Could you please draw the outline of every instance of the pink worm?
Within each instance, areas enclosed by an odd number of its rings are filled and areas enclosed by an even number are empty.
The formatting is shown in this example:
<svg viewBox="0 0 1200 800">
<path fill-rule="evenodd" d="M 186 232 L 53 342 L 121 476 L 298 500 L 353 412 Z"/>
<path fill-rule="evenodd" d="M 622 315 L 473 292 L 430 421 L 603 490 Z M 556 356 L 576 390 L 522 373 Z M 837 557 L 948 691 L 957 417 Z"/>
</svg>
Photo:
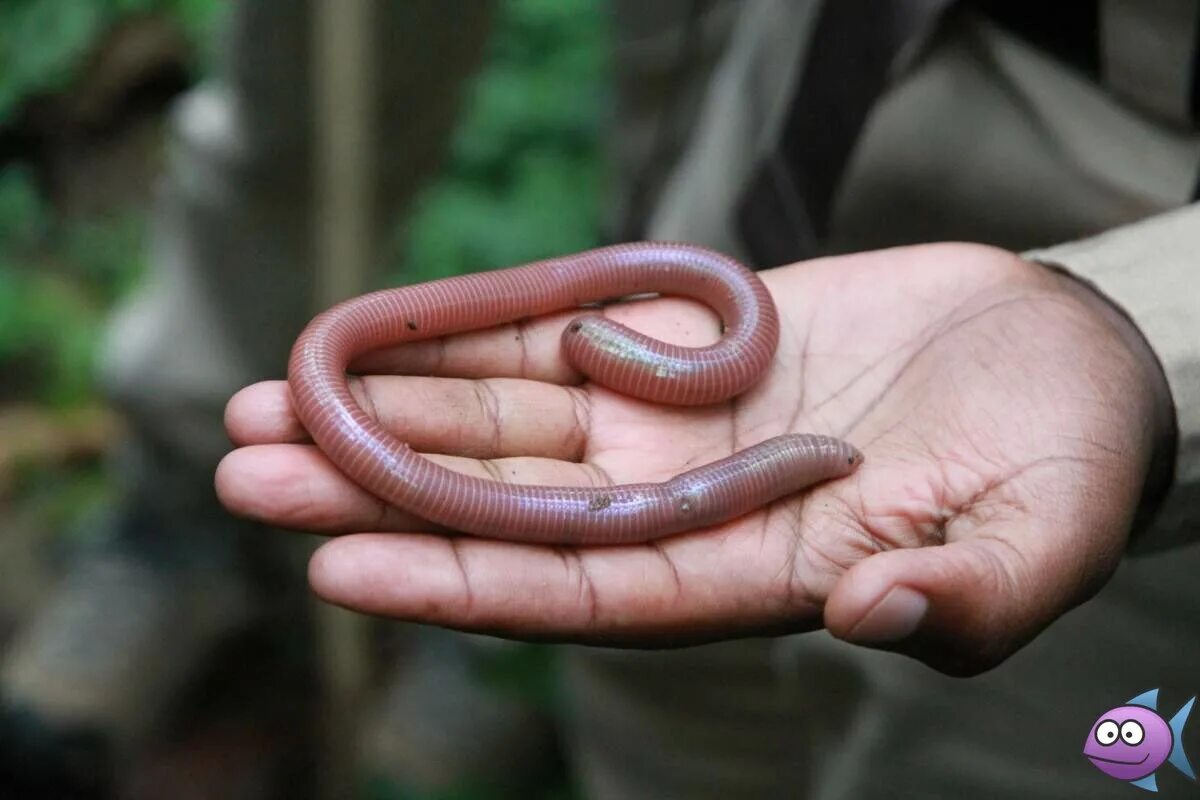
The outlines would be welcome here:
<svg viewBox="0 0 1200 800">
<path fill-rule="evenodd" d="M 722 340 L 707 347 L 687 348 L 654 340 L 596 314 L 576 318 L 562 332 L 566 359 L 592 380 L 624 394 L 661 404 L 702 405 L 729 399 L 753 385 L 768 367 L 779 339 L 779 322 L 773 302 L 759 277 L 735 260 L 702 248 L 680 244 L 638 243 L 609 247 L 513 268 L 375 292 L 342 303 L 318 315 L 297 339 L 289 363 L 289 380 L 295 412 L 320 449 L 354 482 L 387 502 L 433 522 L 471 534 L 516 541 L 591 545 L 637 543 L 733 519 L 814 483 L 850 473 L 863 458 L 853 446 L 835 438 L 813 434 L 784 434 L 665 481 L 596 488 L 511 485 L 463 475 L 434 464 L 391 435 L 356 404 L 347 387 L 346 369 L 355 357 L 386 345 L 489 327 L 613 297 L 665 291 L 709 304 L 725 323 Z"/>
</svg>

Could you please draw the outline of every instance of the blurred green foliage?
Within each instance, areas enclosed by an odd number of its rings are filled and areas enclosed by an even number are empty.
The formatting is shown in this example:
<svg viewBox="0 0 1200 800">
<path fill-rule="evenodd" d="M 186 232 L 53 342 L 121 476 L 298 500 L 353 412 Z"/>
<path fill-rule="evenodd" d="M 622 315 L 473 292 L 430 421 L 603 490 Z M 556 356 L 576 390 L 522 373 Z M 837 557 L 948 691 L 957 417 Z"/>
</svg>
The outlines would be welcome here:
<svg viewBox="0 0 1200 800">
<path fill-rule="evenodd" d="M 0 167 L 0 367 L 6 378 L 0 386 L 0 400 L 25 399 L 60 406 L 79 405 L 95 398 L 94 363 L 108 310 L 134 285 L 143 261 L 144 210 L 114 209 L 102 218 L 66 220 L 58 218 L 39 191 L 28 167 L 18 163 Z M 113 26 L 133 15 L 155 12 L 168 15 L 194 42 L 197 54 L 206 52 L 221 3 L 217 0 L 0 0 L 0 126 L 12 123 L 25 101 L 63 89 L 72 82 L 99 38 Z"/>
<path fill-rule="evenodd" d="M 61 89 L 73 79 L 83 58 L 101 34 L 122 19 L 139 13 L 160 12 L 172 17 L 198 46 L 200 52 L 206 52 L 215 17 L 221 6 L 216 0 L 1 0 L 0 5 L 0 125 L 8 120 L 23 100 L 32 95 Z"/>
<path fill-rule="evenodd" d="M 607 104 L 607 16 L 600 0 L 511 0 L 501 5 L 487 63 L 469 95 L 445 171 L 417 205 L 407 224 L 400 226 L 399 278 L 407 282 L 521 263 L 538 258 L 585 249 L 597 243 L 603 194 L 600 140 Z"/>
<path fill-rule="evenodd" d="M 142 263 L 142 218 L 134 213 L 115 214 L 103 220 L 85 220 L 66 223 L 56 219 L 37 190 L 28 171 L 20 167 L 0 168 L 0 363 L 9 379 L 0 390 L 0 399 L 12 400 L 14 394 L 58 406 L 81 405 L 94 395 L 93 364 L 109 307 L 135 283 Z"/>
<path fill-rule="evenodd" d="M 469 92 L 443 173 L 397 223 L 390 271 L 392 282 L 410 282 L 517 263 L 582 249 L 597 243 L 603 191 L 599 144 L 607 102 L 607 17 L 601 0 L 508 0 L 499 4 L 488 60 Z M 135 283 L 144 257 L 144 213 L 119 210 L 101 220 L 57 220 L 25 169 L 19 165 L 0 169 L 0 368 L 19 381 L 18 391 L 33 399 L 54 404 L 77 404 L 93 397 L 92 368 L 107 309 Z M 220 0 L 0 0 L 0 126 L 29 97 L 68 85 L 97 36 L 129 15 L 150 12 L 170 13 L 202 52 L 211 52 Z"/>
</svg>

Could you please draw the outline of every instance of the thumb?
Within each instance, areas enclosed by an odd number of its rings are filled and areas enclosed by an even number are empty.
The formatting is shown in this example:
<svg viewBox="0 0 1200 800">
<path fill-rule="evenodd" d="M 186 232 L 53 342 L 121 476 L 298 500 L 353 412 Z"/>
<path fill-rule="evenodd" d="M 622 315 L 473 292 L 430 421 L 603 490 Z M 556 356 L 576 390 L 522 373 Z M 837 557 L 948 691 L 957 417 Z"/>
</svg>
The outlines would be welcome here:
<svg viewBox="0 0 1200 800">
<path fill-rule="evenodd" d="M 1101 558 L 1090 567 L 1046 531 L 1036 535 L 1025 529 L 1019 536 L 1010 531 L 977 531 L 968 539 L 928 547 L 887 551 L 870 556 L 852 567 L 838 580 L 825 605 L 824 624 L 833 635 L 849 642 L 908 654 L 949 675 L 971 675 L 994 667 L 1026 643 L 1057 617 L 1092 594 L 1115 567 L 1116 556 Z"/>
</svg>

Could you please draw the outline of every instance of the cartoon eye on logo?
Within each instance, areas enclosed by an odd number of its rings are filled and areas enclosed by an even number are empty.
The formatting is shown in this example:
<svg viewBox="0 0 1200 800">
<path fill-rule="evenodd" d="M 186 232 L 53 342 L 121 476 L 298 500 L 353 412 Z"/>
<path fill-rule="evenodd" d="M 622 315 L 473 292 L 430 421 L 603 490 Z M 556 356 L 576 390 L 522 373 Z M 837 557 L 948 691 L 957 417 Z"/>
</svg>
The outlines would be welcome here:
<svg viewBox="0 0 1200 800">
<path fill-rule="evenodd" d="M 1102 746 L 1110 746 L 1116 742 L 1120 736 L 1120 729 L 1117 723 L 1111 720 L 1104 720 L 1096 727 L 1095 738 Z"/>
<path fill-rule="evenodd" d="M 1182 732 L 1195 700 L 1189 700 L 1168 723 L 1157 712 L 1158 689 L 1136 696 L 1126 705 L 1112 709 L 1101 716 L 1093 726 L 1082 752 L 1099 770 L 1113 778 L 1126 781 L 1149 791 L 1157 791 L 1155 772 L 1167 761 L 1189 778 L 1195 779 L 1195 774 L 1183 750 Z"/>
<path fill-rule="evenodd" d="M 1141 744 L 1145 735 L 1144 729 L 1140 724 L 1133 720 L 1128 720 L 1121 725 L 1120 730 L 1120 737 L 1127 745 L 1134 746 Z"/>
</svg>

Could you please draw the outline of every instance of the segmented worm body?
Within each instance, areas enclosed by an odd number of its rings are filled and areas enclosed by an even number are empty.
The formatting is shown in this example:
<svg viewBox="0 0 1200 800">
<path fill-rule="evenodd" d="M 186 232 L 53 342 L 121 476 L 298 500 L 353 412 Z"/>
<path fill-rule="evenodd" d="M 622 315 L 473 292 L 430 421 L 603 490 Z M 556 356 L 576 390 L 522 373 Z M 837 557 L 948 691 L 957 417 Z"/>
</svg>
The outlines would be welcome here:
<svg viewBox="0 0 1200 800">
<path fill-rule="evenodd" d="M 512 485 L 463 475 L 436 465 L 393 436 L 358 406 L 347 387 L 346 370 L 354 357 L 384 346 L 493 326 L 611 298 L 648 293 L 682 295 L 706 303 L 720 315 L 725 331 L 719 342 L 699 349 L 677 346 L 647 337 L 595 313 L 571 321 L 563 332 L 564 355 L 584 376 L 615 391 L 656 403 L 699 406 L 728 399 L 748 389 L 766 371 L 779 339 L 779 316 L 765 286 L 753 272 L 729 257 L 691 245 L 635 242 L 512 268 L 375 292 L 342 303 L 317 316 L 297 339 L 289 363 L 289 382 L 296 413 L 322 452 L 354 482 L 392 505 L 458 531 L 506 540 L 571 544 L 617 544 L 641 542 L 730 520 L 814 483 L 850 473 L 862 458 L 856 449 L 839 439 L 813 434 L 781 435 L 663 482 L 597 487 L 565 487 Z"/>
</svg>

